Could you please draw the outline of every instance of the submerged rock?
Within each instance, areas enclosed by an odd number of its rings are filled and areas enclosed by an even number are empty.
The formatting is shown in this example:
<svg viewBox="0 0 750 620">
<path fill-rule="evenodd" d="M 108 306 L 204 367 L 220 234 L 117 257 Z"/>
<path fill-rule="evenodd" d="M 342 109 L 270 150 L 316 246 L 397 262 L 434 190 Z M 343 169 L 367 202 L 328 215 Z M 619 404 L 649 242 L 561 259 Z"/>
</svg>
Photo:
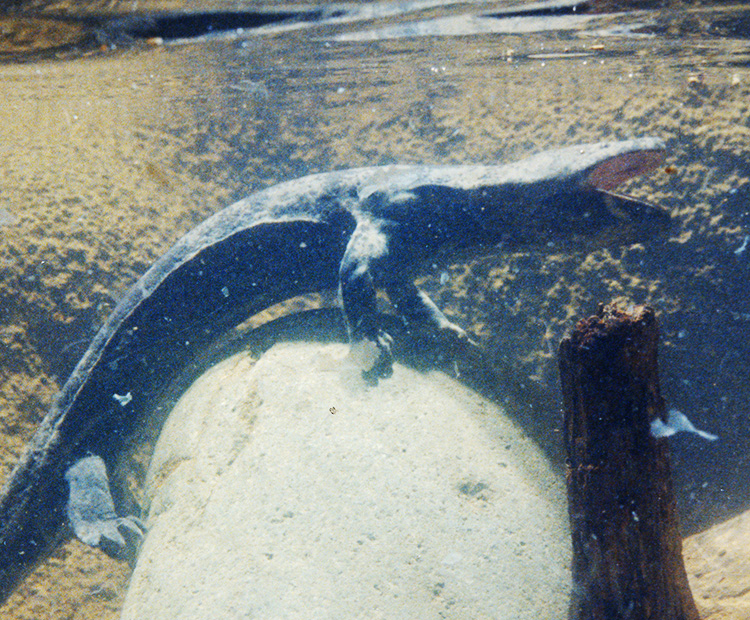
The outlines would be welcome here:
<svg viewBox="0 0 750 620">
<path fill-rule="evenodd" d="M 150 529 L 131 582 L 122 618 L 429 618 L 564 618 L 568 598 L 570 549 L 564 487 L 535 444 L 497 407 L 441 373 L 421 373 L 396 365 L 393 377 L 375 388 L 364 385 L 357 369 L 348 366 L 344 345 L 290 344 L 275 346 L 256 363 L 243 353 L 220 363 L 200 378 L 178 403 L 163 430 L 149 471 Z"/>
<path fill-rule="evenodd" d="M 747 552 L 750 541 L 750 511 L 746 511 L 726 521 L 685 539 L 683 543 L 683 553 L 691 587 L 702 620 L 740 620 L 750 617 L 750 590 L 748 590 L 748 575 L 750 575 L 750 557 Z"/>
</svg>

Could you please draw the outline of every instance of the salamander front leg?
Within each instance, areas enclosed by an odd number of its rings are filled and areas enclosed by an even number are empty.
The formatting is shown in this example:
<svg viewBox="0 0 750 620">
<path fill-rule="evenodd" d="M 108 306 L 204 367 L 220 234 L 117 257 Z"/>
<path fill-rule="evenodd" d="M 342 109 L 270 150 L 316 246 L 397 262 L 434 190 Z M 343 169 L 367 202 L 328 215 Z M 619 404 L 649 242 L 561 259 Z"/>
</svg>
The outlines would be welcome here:
<svg viewBox="0 0 750 620">
<path fill-rule="evenodd" d="M 83 542 L 91 546 L 98 547 L 108 555 L 119 560 L 126 560 L 133 566 L 137 553 L 146 531 L 144 523 L 135 516 L 120 517 L 116 515 L 104 461 L 99 456 L 89 456 L 79 460 L 69 468 L 65 475 L 70 491 L 67 513 L 70 524 L 76 536 Z"/>
<path fill-rule="evenodd" d="M 370 266 L 385 254 L 385 241 L 381 239 L 382 245 L 377 243 L 380 233 L 372 224 L 364 225 L 360 224 L 351 239 L 341 263 L 339 276 L 341 300 L 349 332 L 353 355 L 364 369 L 362 375 L 367 382 L 374 385 L 381 378 L 386 378 L 392 376 L 392 338 L 380 327 L 377 314 L 375 283 Z"/>
</svg>

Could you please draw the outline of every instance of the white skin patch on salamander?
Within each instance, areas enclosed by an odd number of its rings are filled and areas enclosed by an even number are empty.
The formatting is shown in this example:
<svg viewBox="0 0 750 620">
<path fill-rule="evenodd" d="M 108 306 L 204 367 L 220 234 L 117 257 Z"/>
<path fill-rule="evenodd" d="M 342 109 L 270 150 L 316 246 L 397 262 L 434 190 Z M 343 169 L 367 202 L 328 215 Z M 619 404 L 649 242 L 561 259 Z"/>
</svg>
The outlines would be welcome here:
<svg viewBox="0 0 750 620">
<path fill-rule="evenodd" d="M 380 351 L 375 343 L 366 339 L 350 343 L 349 357 L 354 364 L 361 369 L 366 371 L 372 369 L 380 355 Z"/>
<path fill-rule="evenodd" d="M 369 261 L 362 261 L 357 267 L 354 271 L 352 275 L 356 278 L 361 277 L 364 273 L 368 271 L 369 267 Z"/>
<path fill-rule="evenodd" d="M 385 255 L 388 250 L 388 241 L 387 237 L 382 230 L 381 221 L 366 219 L 359 222 L 356 229 L 355 234 L 357 238 L 357 247 L 359 255 L 364 259 L 363 262 L 367 262 L 372 259 L 376 259 Z"/>
</svg>

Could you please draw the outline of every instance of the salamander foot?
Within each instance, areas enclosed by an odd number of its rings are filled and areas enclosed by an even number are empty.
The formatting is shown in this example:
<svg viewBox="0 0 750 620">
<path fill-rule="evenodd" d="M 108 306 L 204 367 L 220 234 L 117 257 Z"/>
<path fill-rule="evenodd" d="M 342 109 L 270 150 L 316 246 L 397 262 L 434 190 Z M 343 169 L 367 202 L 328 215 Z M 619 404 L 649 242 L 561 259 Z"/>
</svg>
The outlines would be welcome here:
<svg viewBox="0 0 750 620">
<path fill-rule="evenodd" d="M 67 513 L 70 524 L 76 536 L 83 542 L 91 546 L 99 548 L 111 557 L 134 565 L 138 550 L 146 532 L 145 524 L 135 516 L 120 517 L 116 515 L 104 462 L 99 456 L 89 456 L 79 460 L 66 471 L 65 478 L 69 482 L 70 491 Z"/>
</svg>

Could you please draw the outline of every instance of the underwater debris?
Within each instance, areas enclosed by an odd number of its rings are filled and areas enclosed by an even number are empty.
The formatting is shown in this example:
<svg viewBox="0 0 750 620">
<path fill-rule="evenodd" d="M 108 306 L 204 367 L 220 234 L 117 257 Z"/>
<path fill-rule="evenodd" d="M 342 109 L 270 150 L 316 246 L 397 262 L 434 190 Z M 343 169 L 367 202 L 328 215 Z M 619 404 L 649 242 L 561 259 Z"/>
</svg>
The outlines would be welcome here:
<svg viewBox="0 0 750 620">
<path fill-rule="evenodd" d="M 697 429 L 683 413 L 675 409 L 669 409 L 668 416 L 666 422 L 657 417 L 651 423 L 650 429 L 651 435 L 655 438 L 662 438 L 671 436 L 679 432 L 689 432 L 697 435 L 707 440 L 714 441 L 718 439 L 719 436 Z"/>
</svg>

